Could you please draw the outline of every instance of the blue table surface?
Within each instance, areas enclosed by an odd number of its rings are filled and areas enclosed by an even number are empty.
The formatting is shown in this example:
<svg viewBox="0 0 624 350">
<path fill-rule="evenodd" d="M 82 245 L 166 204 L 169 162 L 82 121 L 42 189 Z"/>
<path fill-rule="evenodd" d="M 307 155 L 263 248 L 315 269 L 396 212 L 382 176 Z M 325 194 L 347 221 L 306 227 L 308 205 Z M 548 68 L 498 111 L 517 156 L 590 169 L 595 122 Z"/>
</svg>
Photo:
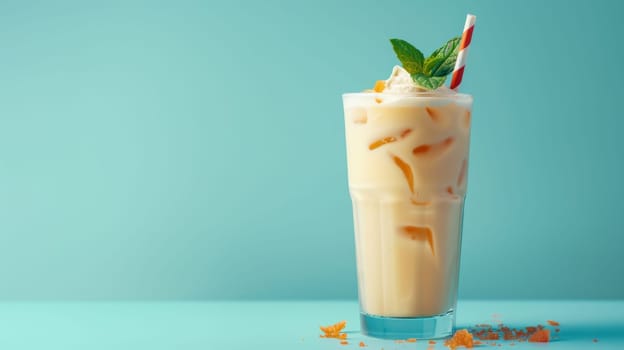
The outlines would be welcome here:
<svg viewBox="0 0 624 350">
<path fill-rule="evenodd" d="M 420 340 L 415 343 L 399 343 L 365 337 L 359 333 L 358 306 L 356 301 L 216 301 L 210 302 L 32 302 L 0 303 L 0 349 L 226 349 L 359 349 L 359 342 L 364 341 L 370 350 L 432 349 L 427 342 Z M 559 338 L 546 344 L 501 342 L 502 346 L 480 345 L 481 349 L 507 348 L 512 350 L 527 349 L 624 349 L 624 301 L 459 301 L 457 323 L 459 328 L 485 323 L 493 324 L 492 314 L 499 314 L 502 322 L 513 327 L 533 326 L 551 320 L 560 322 Z M 320 339 L 318 326 L 332 323 L 346 319 L 349 345 L 340 345 L 336 339 Z M 433 349 L 447 349 L 439 341 Z"/>
</svg>

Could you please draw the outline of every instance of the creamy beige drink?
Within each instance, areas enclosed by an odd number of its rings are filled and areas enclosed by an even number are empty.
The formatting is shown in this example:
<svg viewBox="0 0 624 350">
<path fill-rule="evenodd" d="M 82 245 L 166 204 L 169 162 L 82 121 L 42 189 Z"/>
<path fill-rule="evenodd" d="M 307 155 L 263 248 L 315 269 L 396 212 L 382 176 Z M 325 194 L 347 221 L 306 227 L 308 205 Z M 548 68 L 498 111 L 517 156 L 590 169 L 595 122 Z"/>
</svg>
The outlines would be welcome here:
<svg viewBox="0 0 624 350">
<path fill-rule="evenodd" d="M 427 92 L 413 83 L 410 74 L 396 66 L 391 76 L 377 91 L 343 95 L 344 106 L 349 182 L 349 187 L 353 205 L 360 302 L 364 314 L 388 317 L 421 317 L 447 314 L 455 308 L 460 250 L 462 214 L 466 189 L 472 97 L 442 87 Z"/>
</svg>

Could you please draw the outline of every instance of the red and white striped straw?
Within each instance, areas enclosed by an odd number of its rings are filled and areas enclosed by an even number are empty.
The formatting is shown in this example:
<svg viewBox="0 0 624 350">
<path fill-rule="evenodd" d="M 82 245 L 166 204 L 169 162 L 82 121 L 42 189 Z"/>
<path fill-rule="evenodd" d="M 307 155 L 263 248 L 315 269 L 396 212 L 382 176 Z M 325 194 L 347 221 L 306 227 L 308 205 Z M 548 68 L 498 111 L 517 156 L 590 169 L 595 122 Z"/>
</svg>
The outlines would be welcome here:
<svg viewBox="0 0 624 350">
<path fill-rule="evenodd" d="M 457 90 L 462 81 L 468 49 L 471 41 L 475 22 L 476 22 L 476 16 L 468 14 L 466 20 L 459 48 L 459 52 L 457 58 L 452 76 L 452 79 L 450 85 L 450 89 Z"/>
</svg>

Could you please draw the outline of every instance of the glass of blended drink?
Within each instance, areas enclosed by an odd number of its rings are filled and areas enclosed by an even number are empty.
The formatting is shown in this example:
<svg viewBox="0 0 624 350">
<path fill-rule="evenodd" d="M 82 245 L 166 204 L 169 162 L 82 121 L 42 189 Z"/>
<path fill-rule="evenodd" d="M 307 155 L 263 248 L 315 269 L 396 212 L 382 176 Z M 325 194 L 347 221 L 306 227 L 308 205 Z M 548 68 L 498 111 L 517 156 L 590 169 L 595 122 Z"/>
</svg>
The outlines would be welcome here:
<svg viewBox="0 0 624 350">
<path fill-rule="evenodd" d="M 343 94 L 349 186 L 353 209 L 362 333 L 373 337 L 397 339 L 416 338 L 434 339 L 453 335 L 457 295 L 463 211 L 467 180 L 472 97 L 444 87 L 428 91 L 414 87 L 408 73 L 396 66 L 390 79 L 373 91 Z"/>
</svg>

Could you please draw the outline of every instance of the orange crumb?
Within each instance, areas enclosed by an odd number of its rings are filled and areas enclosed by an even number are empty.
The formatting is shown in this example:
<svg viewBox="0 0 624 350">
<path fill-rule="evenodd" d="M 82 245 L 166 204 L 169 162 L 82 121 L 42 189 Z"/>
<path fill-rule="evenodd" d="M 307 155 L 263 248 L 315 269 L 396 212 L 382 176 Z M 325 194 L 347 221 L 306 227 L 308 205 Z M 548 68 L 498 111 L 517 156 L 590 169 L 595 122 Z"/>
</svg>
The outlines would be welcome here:
<svg viewBox="0 0 624 350">
<path fill-rule="evenodd" d="M 344 340 L 340 341 L 340 344 L 343 345 L 348 345 L 349 344 L 348 341 Z"/>
<path fill-rule="evenodd" d="M 537 331 L 537 328 L 536 327 L 528 326 L 529 327 L 525 327 L 527 331 L 529 334 L 533 333 Z"/>
<path fill-rule="evenodd" d="M 429 339 L 428 344 L 436 344 L 436 341 L 432 340 L 430 340 Z"/>
<path fill-rule="evenodd" d="M 474 340 L 473 345 L 482 345 L 482 342 L 480 341 L 475 341 Z"/>
<path fill-rule="evenodd" d="M 366 347 L 366 345 L 362 340 L 359 344 L 360 347 Z"/>
<path fill-rule="evenodd" d="M 322 327 L 324 326 L 320 326 L 320 328 L 323 332 L 327 334 L 330 333 L 337 333 L 344 329 L 346 325 L 346 321 L 342 321 L 333 325 Z"/>
<path fill-rule="evenodd" d="M 559 322 L 552 320 L 548 320 L 547 323 L 552 326 L 558 326 L 560 325 Z"/>
<path fill-rule="evenodd" d="M 529 342 L 549 342 L 550 340 L 550 331 L 546 329 L 542 329 L 537 331 L 528 338 Z"/>
<path fill-rule="evenodd" d="M 595 343 L 597 343 L 599 340 L 596 338 L 595 337 L 592 341 Z"/>
<path fill-rule="evenodd" d="M 494 332 L 488 332 L 486 339 L 491 340 L 498 340 L 499 338 L 499 334 Z"/>
<path fill-rule="evenodd" d="M 385 81 L 381 80 L 377 80 L 375 84 L 373 90 L 376 92 L 382 92 L 385 88 Z"/>
<path fill-rule="evenodd" d="M 451 339 L 445 341 L 445 345 L 451 349 L 455 349 L 461 346 L 468 348 L 472 348 L 474 344 L 472 335 L 467 329 L 463 329 L 456 332 Z"/>
<path fill-rule="evenodd" d="M 319 336 L 322 338 L 327 338 L 346 339 L 347 335 L 346 333 L 341 333 L 340 331 L 345 328 L 346 324 L 346 321 L 342 321 L 333 325 L 327 326 L 320 326 L 321 331 L 323 331 L 324 335 Z"/>
<path fill-rule="evenodd" d="M 407 341 L 406 342 L 414 343 L 418 340 L 414 338 L 409 338 L 405 340 Z"/>
<path fill-rule="evenodd" d="M 384 101 L 380 98 L 375 98 L 376 103 L 381 103 Z"/>
<path fill-rule="evenodd" d="M 395 343 L 404 343 L 404 341 L 402 340 L 395 340 Z"/>
<path fill-rule="evenodd" d="M 452 195 L 454 194 L 453 188 L 450 186 L 447 187 L 447 192 Z"/>
</svg>

